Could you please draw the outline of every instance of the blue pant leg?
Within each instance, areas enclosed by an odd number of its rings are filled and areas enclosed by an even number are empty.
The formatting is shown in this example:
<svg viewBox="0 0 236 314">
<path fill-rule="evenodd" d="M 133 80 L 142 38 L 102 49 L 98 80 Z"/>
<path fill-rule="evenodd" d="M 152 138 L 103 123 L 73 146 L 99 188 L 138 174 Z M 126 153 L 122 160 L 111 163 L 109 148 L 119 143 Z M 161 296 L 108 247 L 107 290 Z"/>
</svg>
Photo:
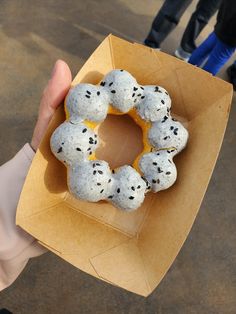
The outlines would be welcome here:
<svg viewBox="0 0 236 314">
<path fill-rule="evenodd" d="M 214 75 L 216 75 L 224 64 L 226 63 L 235 51 L 236 47 L 232 47 L 223 43 L 223 42 L 218 39 L 217 42 L 217 43 L 210 54 L 208 59 L 206 63 L 203 68 L 205 70 L 213 74 Z"/>
<path fill-rule="evenodd" d="M 201 66 L 201 65 L 208 56 L 216 44 L 217 42 L 217 38 L 214 32 L 212 32 L 208 37 L 192 54 L 189 60 L 189 64 L 190 63 L 197 66 Z"/>
</svg>

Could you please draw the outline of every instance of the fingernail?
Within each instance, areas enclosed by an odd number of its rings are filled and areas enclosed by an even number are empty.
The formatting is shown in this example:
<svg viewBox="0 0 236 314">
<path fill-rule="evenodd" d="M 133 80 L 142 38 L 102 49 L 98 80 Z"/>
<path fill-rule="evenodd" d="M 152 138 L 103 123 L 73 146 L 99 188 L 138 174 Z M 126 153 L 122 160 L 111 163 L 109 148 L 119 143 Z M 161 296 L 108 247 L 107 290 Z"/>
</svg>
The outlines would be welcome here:
<svg viewBox="0 0 236 314">
<path fill-rule="evenodd" d="M 55 63 L 51 73 L 51 78 L 54 76 L 57 70 L 58 65 L 58 61 L 57 59 L 56 63 Z"/>
</svg>

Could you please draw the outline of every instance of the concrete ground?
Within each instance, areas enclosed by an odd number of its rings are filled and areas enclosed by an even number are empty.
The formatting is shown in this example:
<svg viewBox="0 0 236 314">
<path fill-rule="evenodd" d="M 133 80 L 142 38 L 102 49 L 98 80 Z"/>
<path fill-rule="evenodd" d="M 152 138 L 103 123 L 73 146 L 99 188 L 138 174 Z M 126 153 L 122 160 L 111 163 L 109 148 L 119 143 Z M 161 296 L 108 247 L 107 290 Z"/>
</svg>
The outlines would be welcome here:
<svg viewBox="0 0 236 314">
<path fill-rule="evenodd" d="M 51 253 L 46 254 L 38 258 L 30 260 L 26 268 L 13 285 L 0 294 L 0 308 L 5 307 L 15 314 L 80 313 L 106 313 L 189 314 L 231 314 L 236 313 L 236 235 L 235 231 L 236 219 L 236 186 L 234 178 L 236 174 L 236 133 L 235 129 L 236 113 L 236 99 L 234 95 L 230 118 L 222 149 L 212 178 L 197 218 L 189 236 L 174 263 L 157 289 L 146 299 L 100 281 L 80 271 Z M 0 163 L 3 163 L 13 156 L 31 136 L 36 116 L 41 93 L 50 76 L 50 72 L 56 59 L 60 58 L 66 60 L 74 75 L 103 38 L 111 32 L 129 40 L 142 41 L 149 30 L 153 17 L 163 1 L 155 0 L 99 0 L 66 0 L 31 0 L 2 0 L 0 16 L 0 83 L 0 142 L 1 148 Z M 183 30 L 196 2 L 195 0 L 185 14 L 176 30 L 169 36 L 162 49 L 172 54 L 179 41 Z M 213 20 L 200 36 L 199 41 L 212 29 Z M 223 69 L 220 75 L 226 77 Z"/>
</svg>

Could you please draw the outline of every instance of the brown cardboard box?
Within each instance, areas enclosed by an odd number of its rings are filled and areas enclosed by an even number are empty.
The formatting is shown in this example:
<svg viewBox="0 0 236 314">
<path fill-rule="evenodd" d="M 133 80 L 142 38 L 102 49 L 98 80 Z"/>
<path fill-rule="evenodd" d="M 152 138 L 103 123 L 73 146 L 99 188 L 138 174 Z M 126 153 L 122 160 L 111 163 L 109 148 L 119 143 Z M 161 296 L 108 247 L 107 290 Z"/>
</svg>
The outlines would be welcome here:
<svg viewBox="0 0 236 314">
<path fill-rule="evenodd" d="M 88 60 L 73 81 L 73 85 L 81 82 L 98 83 L 106 73 L 115 68 L 125 69 L 131 73 L 140 84 L 158 84 L 168 90 L 172 99 L 172 112 L 180 117 L 187 125 L 190 136 L 187 148 L 175 158 L 178 171 L 178 178 L 176 184 L 168 190 L 154 194 L 149 193 L 142 207 L 133 213 L 124 213 L 106 202 L 92 203 L 75 200 L 67 191 L 66 180 L 66 168 L 50 153 L 49 140 L 53 130 L 65 119 L 63 107 L 57 111 L 34 159 L 25 183 L 18 207 L 16 223 L 35 237 L 42 244 L 59 256 L 82 270 L 98 278 L 143 296 L 149 295 L 157 286 L 175 259 L 189 232 L 199 209 L 213 170 L 220 148 L 228 119 L 232 93 L 232 86 L 218 78 L 214 78 L 210 74 L 163 53 L 158 52 L 138 44 L 133 44 L 111 35 L 105 39 Z M 113 167 L 132 162 L 141 147 L 141 132 L 126 116 L 110 116 L 100 128 L 99 133 L 104 142 L 104 147 L 98 152 L 99 157 L 108 160 Z M 112 135 L 115 145 L 110 141 Z"/>
</svg>

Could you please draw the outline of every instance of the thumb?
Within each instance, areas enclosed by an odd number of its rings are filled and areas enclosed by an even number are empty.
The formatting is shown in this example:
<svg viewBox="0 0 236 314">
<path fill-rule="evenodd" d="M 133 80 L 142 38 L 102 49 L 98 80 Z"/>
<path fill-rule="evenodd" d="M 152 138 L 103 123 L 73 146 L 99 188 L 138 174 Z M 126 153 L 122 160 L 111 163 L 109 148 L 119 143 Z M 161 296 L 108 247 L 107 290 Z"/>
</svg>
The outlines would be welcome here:
<svg viewBox="0 0 236 314">
<path fill-rule="evenodd" d="M 48 125 L 56 109 L 61 103 L 64 99 L 71 85 L 72 75 L 71 77 L 71 72 L 67 64 L 63 60 L 58 60 L 55 64 L 53 69 L 51 78 L 48 83 L 44 90 L 42 98 L 40 104 L 38 118 L 33 134 L 31 145 L 34 150 L 37 149 L 46 131 Z"/>
<path fill-rule="evenodd" d="M 57 60 L 52 71 L 51 78 L 48 83 L 44 90 L 42 98 L 40 103 L 39 116 L 40 120 L 42 114 L 44 118 L 51 119 L 56 109 L 64 99 L 70 87 L 72 78 L 70 70 L 68 66 L 65 62 L 61 60 Z"/>
</svg>

